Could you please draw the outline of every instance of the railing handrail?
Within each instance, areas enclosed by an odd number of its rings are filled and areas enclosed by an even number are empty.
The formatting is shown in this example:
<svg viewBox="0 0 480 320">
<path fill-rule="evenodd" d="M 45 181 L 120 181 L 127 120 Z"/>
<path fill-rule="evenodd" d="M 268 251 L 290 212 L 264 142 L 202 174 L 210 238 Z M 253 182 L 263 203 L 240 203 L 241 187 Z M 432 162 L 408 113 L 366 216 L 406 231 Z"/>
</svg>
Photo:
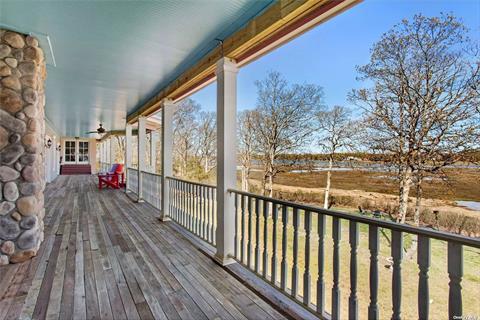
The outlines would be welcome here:
<svg viewBox="0 0 480 320">
<path fill-rule="evenodd" d="M 264 200 L 275 204 L 287 206 L 315 213 L 323 214 L 348 220 L 352 220 L 357 222 L 376 226 L 423 236 L 445 241 L 453 241 L 463 245 L 480 248 L 480 239 L 473 238 L 441 231 L 439 231 L 422 227 L 417 227 L 385 220 L 352 214 L 335 210 L 325 209 L 314 206 L 302 204 L 284 200 L 277 199 L 248 192 L 232 189 L 228 189 L 228 192 Z"/>
<path fill-rule="evenodd" d="M 199 186 L 211 188 L 215 188 L 216 190 L 216 186 L 214 185 L 207 184 L 203 183 L 195 182 L 178 178 L 172 177 L 166 177 L 166 179 L 171 180 L 179 181 L 180 182 L 187 183 Z"/>
</svg>

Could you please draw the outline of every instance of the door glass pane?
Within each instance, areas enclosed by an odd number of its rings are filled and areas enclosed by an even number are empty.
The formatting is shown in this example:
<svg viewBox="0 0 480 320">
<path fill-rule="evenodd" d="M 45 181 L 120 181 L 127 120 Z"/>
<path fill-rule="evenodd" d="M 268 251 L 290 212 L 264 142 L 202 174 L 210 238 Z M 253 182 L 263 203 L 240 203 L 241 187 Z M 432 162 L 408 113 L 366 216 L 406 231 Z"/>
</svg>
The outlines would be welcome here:
<svg viewBox="0 0 480 320">
<path fill-rule="evenodd" d="M 80 141 L 79 144 L 79 162 L 88 162 L 88 142 L 84 141 Z"/>
<path fill-rule="evenodd" d="M 66 141 L 65 144 L 65 161 L 68 162 L 75 162 L 75 141 Z"/>
</svg>

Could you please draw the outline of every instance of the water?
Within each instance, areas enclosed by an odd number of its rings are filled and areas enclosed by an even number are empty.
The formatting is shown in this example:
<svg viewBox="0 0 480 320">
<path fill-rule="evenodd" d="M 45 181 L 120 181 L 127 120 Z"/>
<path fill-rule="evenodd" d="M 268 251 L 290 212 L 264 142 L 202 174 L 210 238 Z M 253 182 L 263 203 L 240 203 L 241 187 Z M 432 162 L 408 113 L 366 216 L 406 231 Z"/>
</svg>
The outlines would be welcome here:
<svg viewBox="0 0 480 320">
<path fill-rule="evenodd" d="M 456 204 L 463 207 L 476 211 L 480 211 L 480 202 L 478 201 L 456 201 Z"/>
</svg>

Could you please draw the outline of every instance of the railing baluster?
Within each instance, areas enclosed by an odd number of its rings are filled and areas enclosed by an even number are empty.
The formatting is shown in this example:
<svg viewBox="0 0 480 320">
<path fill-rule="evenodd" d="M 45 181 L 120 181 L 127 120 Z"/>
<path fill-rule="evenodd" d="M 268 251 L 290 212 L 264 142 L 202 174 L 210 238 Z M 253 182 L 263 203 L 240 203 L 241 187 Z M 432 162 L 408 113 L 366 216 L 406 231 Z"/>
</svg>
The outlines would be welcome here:
<svg viewBox="0 0 480 320">
<path fill-rule="evenodd" d="M 213 225 L 212 232 L 213 244 L 216 244 L 216 227 L 217 223 L 216 212 L 217 203 L 216 194 L 215 190 L 212 187 L 213 199 L 213 204 L 212 217 Z"/>
<path fill-rule="evenodd" d="M 203 229 L 203 233 L 204 239 L 208 241 L 208 224 L 207 219 L 206 200 L 206 195 L 207 189 L 206 187 L 202 187 L 202 195 L 203 213 L 203 219 L 204 225 L 203 223 L 204 228 Z"/>
<path fill-rule="evenodd" d="M 233 194 L 234 198 L 234 206 L 235 210 L 234 217 L 235 217 L 234 224 L 234 256 L 237 257 L 238 257 L 238 195 L 235 193 Z"/>
<path fill-rule="evenodd" d="M 449 286 L 449 303 L 448 305 L 449 319 L 462 319 L 462 296 L 461 292 L 462 290 L 461 283 L 463 275 L 463 249 L 461 244 L 450 241 L 448 243 L 448 262 Z"/>
<path fill-rule="evenodd" d="M 324 269 L 324 258 L 325 254 L 324 247 L 324 242 L 326 222 L 326 217 L 322 214 L 318 214 L 318 248 L 318 267 L 317 290 L 317 312 L 322 316 L 325 309 L 325 290 Z"/>
<path fill-rule="evenodd" d="M 265 201 L 263 203 L 263 216 L 264 220 L 263 241 L 263 267 L 262 269 L 263 273 L 262 273 L 264 278 L 266 279 L 268 274 L 268 214 L 270 203 Z"/>
<path fill-rule="evenodd" d="M 402 232 L 398 231 L 392 230 L 392 235 L 391 250 L 393 261 L 392 289 L 392 320 L 401 319 L 401 309 L 402 287 L 402 281 L 401 266 L 403 255 L 403 236 Z"/>
<path fill-rule="evenodd" d="M 273 251 L 271 263 L 271 281 L 275 286 L 276 284 L 277 272 L 277 222 L 278 216 L 277 205 L 276 203 L 272 203 L 272 218 L 273 222 L 272 243 L 272 247 Z"/>
<path fill-rule="evenodd" d="M 199 229 L 198 204 L 197 191 L 198 187 L 195 185 L 193 185 L 192 188 L 193 188 L 192 193 L 192 203 L 193 209 L 192 207 L 193 215 L 193 222 L 194 222 L 193 226 L 194 234 L 198 234 Z"/>
<path fill-rule="evenodd" d="M 282 250 L 281 273 L 281 287 L 285 292 L 287 285 L 288 261 L 287 261 L 288 231 L 287 229 L 288 225 L 288 210 L 285 204 L 282 208 Z"/>
<path fill-rule="evenodd" d="M 332 299 L 332 319 L 340 319 L 340 283 L 340 251 L 341 229 L 341 220 L 337 217 L 332 217 L 332 227 L 333 249 L 333 276 Z"/>
<path fill-rule="evenodd" d="M 358 226 L 357 222 L 351 221 L 349 223 L 349 232 L 350 256 L 350 285 L 349 308 L 349 319 L 352 320 L 358 319 L 358 309 L 357 286 L 357 250 L 359 242 L 359 237 Z"/>
<path fill-rule="evenodd" d="M 378 236 L 379 234 L 378 227 L 374 225 L 369 225 L 369 240 L 370 262 L 370 272 L 369 276 L 370 288 L 370 303 L 368 307 L 368 319 L 379 319 L 378 300 L 378 259 L 379 245 Z"/>
<path fill-rule="evenodd" d="M 244 263 L 245 261 L 245 197 L 247 196 L 241 195 L 241 242 L 240 255 L 240 259 L 241 263 Z"/>
<path fill-rule="evenodd" d="M 247 254 L 247 265 L 250 269 L 251 265 L 251 261 L 252 245 L 252 199 L 249 195 L 248 200 L 248 235 Z"/>
<path fill-rule="evenodd" d="M 256 199 L 255 202 L 255 259 L 254 264 L 255 272 L 259 274 L 260 254 L 260 246 L 259 248 L 260 238 L 260 200 Z"/>
<path fill-rule="evenodd" d="M 430 253 L 430 238 L 423 236 L 418 236 L 418 245 L 417 262 L 419 269 L 418 297 L 418 314 L 420 320 L 425 320 L 429 318 L 429 305 L 430 301 L 429 294 L 429 277 L 428 273 L 430 265 L 431 254 Z"/>
<path fill-rule="evenodd" d="M 299 218 L 299 213 L 297 208 L 293 208 L 293 226 L 294 230 L 293 239 L 293 254 L 292 277 L 292 286 L 291 295 L 295 298 L 297 297 L 298 293 L 298 241 L 299 233 L 298 235 L 299 224 L 298 226 Z"/>
<path fill-rule="evenodd" d="M 305 211 L 305 223 L 304 221 L 306 235 L 305 238 L 305 269 L 303 283 L 304 281 L 303 288 L 303 301 L 305 305 L 309 306 L 311 297 L 311 280 L 310 265 L 311 235 L 311 215 L 312 215 L 310 211 Z"/>
</svg>

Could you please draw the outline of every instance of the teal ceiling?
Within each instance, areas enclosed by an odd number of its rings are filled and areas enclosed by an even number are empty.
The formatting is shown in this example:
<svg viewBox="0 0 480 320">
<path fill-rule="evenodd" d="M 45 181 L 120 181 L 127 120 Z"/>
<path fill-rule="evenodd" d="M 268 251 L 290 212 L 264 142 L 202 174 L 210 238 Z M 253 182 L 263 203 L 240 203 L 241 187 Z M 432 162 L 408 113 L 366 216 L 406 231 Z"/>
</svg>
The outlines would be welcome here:
<svg viewBox="0 0 480 320">
<path fill-rule="evenodd" d="M 271 4 L 274 0 L 174 0 L 152 1 L 70 1 L 0 0 L 0 27 L 37 35 L 47 56 L 46 115 L 61 135 L 85 136 L 84 132 L 96 129 L 100 121 L 108 131 L 124 129 L 126 115 L 140 106 L 157 91 L 165 86 L 217 45 L 216 38 L 223 39 L 234 32 Z"/>
</svg>

